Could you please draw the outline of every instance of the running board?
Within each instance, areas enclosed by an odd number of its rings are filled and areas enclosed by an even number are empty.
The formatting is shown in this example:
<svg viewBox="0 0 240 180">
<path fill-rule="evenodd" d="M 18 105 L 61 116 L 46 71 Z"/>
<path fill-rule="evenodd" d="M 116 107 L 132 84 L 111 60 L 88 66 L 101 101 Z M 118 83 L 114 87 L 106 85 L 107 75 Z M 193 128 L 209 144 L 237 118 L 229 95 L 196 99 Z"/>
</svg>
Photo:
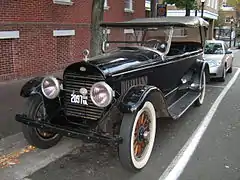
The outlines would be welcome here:
<svg viewBox="0 0 240 180">
<path fill-rule="evenodd" d="M 197 99 L 200 95 L 199 92 L 195 92 L 191 91 L 185 94 L 171 105 L 169 106 L 168 110 L 170 114 L 173 119 L 178 119 Z"/>
</svg>

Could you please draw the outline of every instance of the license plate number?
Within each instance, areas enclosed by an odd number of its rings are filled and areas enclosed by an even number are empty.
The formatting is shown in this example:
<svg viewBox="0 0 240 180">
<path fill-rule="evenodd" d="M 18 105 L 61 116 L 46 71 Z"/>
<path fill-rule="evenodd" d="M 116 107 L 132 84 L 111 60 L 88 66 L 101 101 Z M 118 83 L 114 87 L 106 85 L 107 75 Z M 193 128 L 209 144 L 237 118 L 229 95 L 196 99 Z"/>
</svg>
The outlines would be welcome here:
<svg viewBox="0 0 240 180">
<path fill-rule="evenodd" d="M 84 105 L 88 105 L 87 101 L 88 97 L 87 96 L 79 95 L 73 93 L 72 95 L 71 93 L 71 100 L 70 98 L 71 103 Z"/>
</svg>

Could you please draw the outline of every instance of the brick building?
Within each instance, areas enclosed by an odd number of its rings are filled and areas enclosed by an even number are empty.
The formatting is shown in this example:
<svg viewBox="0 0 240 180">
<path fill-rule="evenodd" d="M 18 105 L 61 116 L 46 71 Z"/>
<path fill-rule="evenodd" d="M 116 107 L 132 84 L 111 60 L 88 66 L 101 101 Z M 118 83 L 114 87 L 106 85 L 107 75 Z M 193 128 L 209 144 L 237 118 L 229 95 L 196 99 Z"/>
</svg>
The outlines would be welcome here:
<svg viewBox="0 0 240 180">
<path fill-rule="evenodd" d="M 79 61 L 82 56 L 82 49 L 89 48 L 90 40 L 90 28 L 91 16 L 92 0 L 27 0 L 15 1 L 12 0 L 8 1 L 0 1 L 0 81 L 23 78 L 55 72 L 61 70 L 69 64 L 75 61 Z M 122 21 L 145 16 L 145 0 L 106 0 L 105 3 L 104 21 Z"/>
</svg>

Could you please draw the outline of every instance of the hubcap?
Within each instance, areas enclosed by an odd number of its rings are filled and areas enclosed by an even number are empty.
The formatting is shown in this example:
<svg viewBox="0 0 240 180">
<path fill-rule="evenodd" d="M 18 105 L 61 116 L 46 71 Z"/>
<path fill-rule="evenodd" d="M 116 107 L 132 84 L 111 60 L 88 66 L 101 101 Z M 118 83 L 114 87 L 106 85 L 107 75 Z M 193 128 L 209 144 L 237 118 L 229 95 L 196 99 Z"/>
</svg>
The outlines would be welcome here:
<svg viewBox="0 0 240 180">
<path fill-rule="evenodd" d="M 50 131 L 45 131 L 41 129 L 37 128 L 35 128 L 37 133 L 40 138 L 45 139 L 51 139 L 56 137 L 57 135 L 56 133 L 48 132 Z M 40 103 L 36 111 L 35 118 L 36 120 L 41 121 L 44 117 L 44 107 L 42 102 L 41 105 Z"/>
<path fill-rule="evenodd" d="M 134 151 L 135 159 L 137 159 L 141 158 L 145 151 L 149 141 L 150 130 L 149 126 L 150 124 L 150 120 L 146 112 L 143 112 L 140 116 L 137 122 L 136 129 L 135 127 L 134 140 Z"/>
</svg>

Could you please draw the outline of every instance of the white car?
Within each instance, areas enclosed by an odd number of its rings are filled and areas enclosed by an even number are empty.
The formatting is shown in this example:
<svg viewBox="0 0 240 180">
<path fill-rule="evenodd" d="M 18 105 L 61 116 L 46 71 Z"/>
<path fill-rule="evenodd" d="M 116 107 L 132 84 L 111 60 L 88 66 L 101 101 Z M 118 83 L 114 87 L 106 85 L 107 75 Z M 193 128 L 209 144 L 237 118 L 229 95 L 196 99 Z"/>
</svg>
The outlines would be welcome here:
<svg viewBox="0 0 240 180">
<path fill-rule="evenodd" d="M 222 81 L 225 81 L 226 74 L 227 72 L 230 73 L 232 72 L 233 61 L 234 57 L 232 52 L 228 47 L 228 46 L 224 41 L 220 40 L 208 40 L 205 42 L 204 53 L 204 59 L 208 62 L 209 66 L 210 74 L 210 78 L 218 78 Z"/>
</svg>

